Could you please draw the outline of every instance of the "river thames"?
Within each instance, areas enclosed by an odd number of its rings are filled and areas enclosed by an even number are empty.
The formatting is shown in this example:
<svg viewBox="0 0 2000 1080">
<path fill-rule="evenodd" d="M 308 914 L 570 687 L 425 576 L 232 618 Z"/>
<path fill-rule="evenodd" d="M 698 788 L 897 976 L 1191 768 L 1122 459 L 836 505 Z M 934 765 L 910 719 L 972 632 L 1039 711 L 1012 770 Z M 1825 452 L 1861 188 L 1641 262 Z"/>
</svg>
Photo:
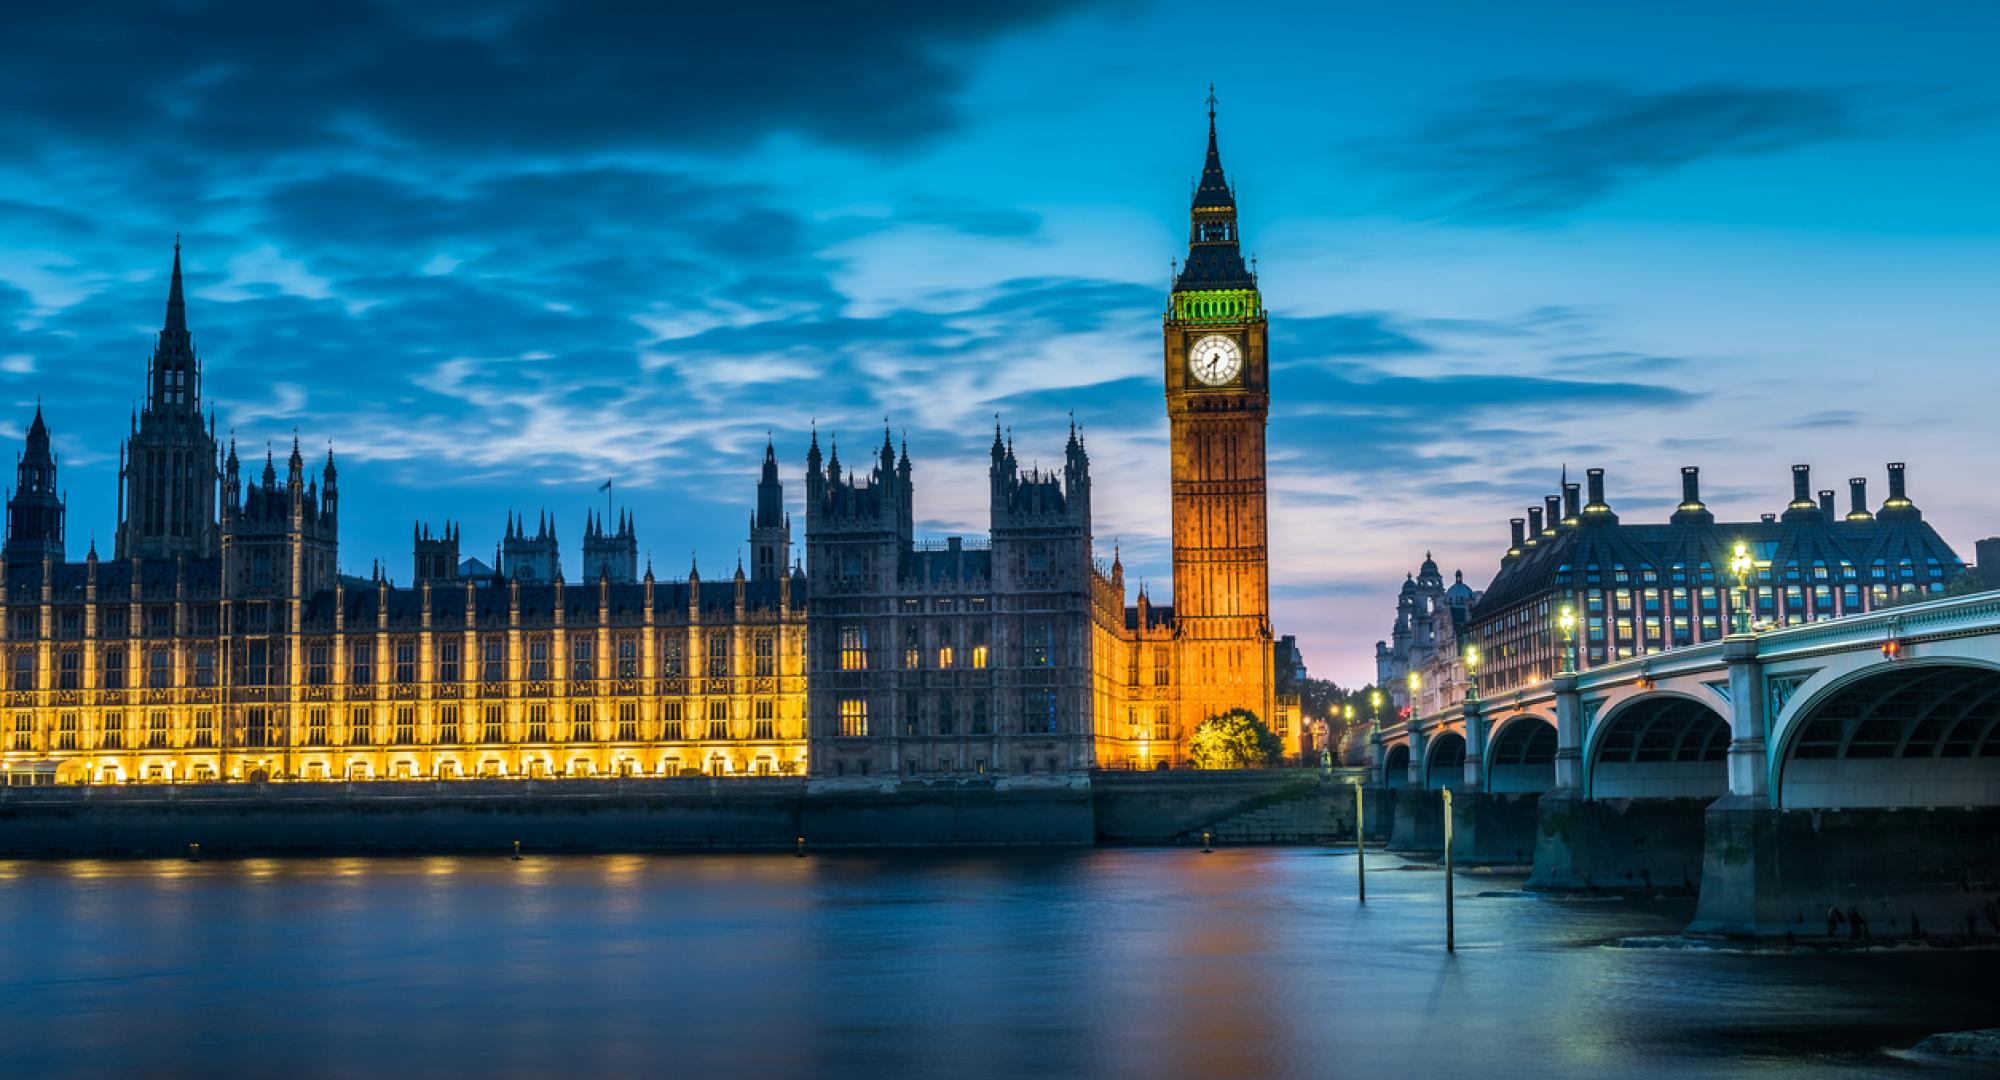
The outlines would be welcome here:
<svg viewBox="0 0 2000 1080">
<path fill-rule="evenodd" d="M 1959 1075 L 1899 1054 L 1927 1032 L 2000 1024 L 2000 1001 L 1989 991 L 1994 952 L 1970 950 L 1758 953 L 1659 945 L 1689 916 L 1687 902 L 1561 901 L 1519 893 L 1517 877 L 1460 874 L 1457 954 L 1443 951 L 1442 873 L 1371 854 L 1368 904 L 1356 904 L 1353 854 L 1301 848 L 900 855 L 704 855 L 0 862 L 0 1059 L 9 1075 L 133 1075 L 198 1071 L 287 1075 L 444 1074 L 1107 1076 L 1857 1077 Z"/>
</svg>

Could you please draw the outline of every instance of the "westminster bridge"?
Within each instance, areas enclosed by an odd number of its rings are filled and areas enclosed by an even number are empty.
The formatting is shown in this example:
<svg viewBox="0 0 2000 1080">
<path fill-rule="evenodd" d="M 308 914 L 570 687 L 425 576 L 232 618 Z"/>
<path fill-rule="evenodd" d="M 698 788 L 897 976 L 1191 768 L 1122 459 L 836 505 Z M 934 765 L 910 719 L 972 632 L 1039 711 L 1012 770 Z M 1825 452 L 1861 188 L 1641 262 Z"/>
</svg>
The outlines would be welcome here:
<svg viewBox="0 0 2000 1080">
<path fill-rule="evenodd" d="M 2000 592 L 1987 592 L 1795 626 L 1732 634 L 1722 640 L 1559 674 L 1545 682 L 1384 724 L 1371 739 L 1370 774 L 1396 798 L 1392 850 L 1438 850 L 1443 842 L 1441 788 L 1454 791 L 1454 855 L 1468 861 L 1533 862 L 1532 888 L 1700 889 L 1696 930 L 1773 935 L 1825 932 L 1829 909 L 1863 911 L 1873 932 L 2000 933 Z"/>
</svg>

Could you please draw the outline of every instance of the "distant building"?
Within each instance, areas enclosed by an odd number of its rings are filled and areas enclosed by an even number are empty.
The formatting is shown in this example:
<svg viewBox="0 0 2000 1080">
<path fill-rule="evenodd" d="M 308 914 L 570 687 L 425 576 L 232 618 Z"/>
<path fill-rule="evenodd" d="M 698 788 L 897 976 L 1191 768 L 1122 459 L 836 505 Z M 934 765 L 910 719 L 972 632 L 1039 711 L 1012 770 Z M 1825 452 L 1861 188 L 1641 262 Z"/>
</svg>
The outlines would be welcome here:
<svg viewBox="0 0 2000 1080">
<path fill-rule="evenodd" d="M 1574 610 L 1576 660 L 1582 668 L 1721 638 L 1730 631 L 1737 583 L 1728 569 L 1735 545 L 1744 543 L 1752 559 L 1748 612 L 1754 623 L 1787 625 L 1867 611 L 1903 595 L 1940 592 L 1965 566 L 1908 497 L 1904 464 L 1888 464 L 1888 497 L 1878 509 L 1869 510 L 1864 478 L 1851 478 L 1849 510 L 1839 514 L 1832 490 L 1812 491 L 1808 466 L 1792 466 L 1792 498 L 1781 511 L 1751 522 L 1718 523 L 1700 498 L 1697 468 L 1682 469 L 1683 499 L 1663 523 L 1623 524 L 1606 499 L 1603 469 L 1587 470 L 1587 502 L 1573 483 L 1511 522 L 1511 543 L 1493 580 L 1471 612 L 1482 654 L 1481 692 L 1500 691 L 1546 679 L 1558 671 L 1564 642 L 1556 621 L 1565 605 Z"/>
<path fill-rule="evenodd" d="M 2000 589 L 2000 536 L 1978 540 L 1975 545 L 1975 577 L 1983 587 L 1989 589 Z"/>
<path fill-rule="evenodd" d="M 1424 712 L 1424 701 L 1459 700 L 1465 691 L 1464 646 L 1470 642 L 1471 609 L 1482 595 L 1465 584 L 1463 571 L 1455 572 L 1453 584 L 1447 587 L 1429 551 L 1417 572 L 1407 577 L 1398 596 L 1397 613 L 1389 640 L 1376 643 L 1376 686 L 1385 696 L 1385 719 L 1412 706 L 1409 675 L 1414 671 L 1418 677 L 1417 712 Z"/>
</svg>

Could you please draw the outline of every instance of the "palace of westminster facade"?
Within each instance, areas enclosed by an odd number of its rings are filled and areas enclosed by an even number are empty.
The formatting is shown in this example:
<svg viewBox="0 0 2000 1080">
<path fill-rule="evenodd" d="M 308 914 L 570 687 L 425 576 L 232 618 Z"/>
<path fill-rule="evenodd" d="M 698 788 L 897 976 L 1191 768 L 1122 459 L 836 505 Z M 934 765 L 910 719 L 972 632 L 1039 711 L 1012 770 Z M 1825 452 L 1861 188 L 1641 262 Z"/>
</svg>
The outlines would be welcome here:
<svg viewBox="0 0 2000 1080">
<path fill-rule="evenodd" d="M 201 367 L 188 326 L 178 247 L 144 403 L 122 448 L 115 552 L 71 561 L 48 426 L 37 407 L 9 502 L 0 595 L 5 671 L 0 760 L 13 784 L 579 776 L 806 775 L 829 782 L 990 779 L 1065 782 L 1088 768 L 1155 768 L 1184 762 L 1191 733 L 1203 718 L 1240 706 L 1271 722 L 1293 752 L 1303 749 L 1296 699 L 1275 688 L 1266 538 L 1265 441 L 1269 375 L 1262 297 L 1240 251 L 1233 195 L 1220 165 L 1211 106 L 1206 164 L 1191 209 L 1190 249 L 1164 317 L 1165 392 L 1171 429 L 1174 606 L 1127 605 L 1122 565 L 1093 558 L 1089 456 L 1072 429 L 1059 471 L 1023 470 L 998 429 L 990 452 L 991 537 L 984 543 L 917 540 L 911 459 L 887 438 L 853 470 L 813 435 L 806 459 L 804 561 L 796 563 L 774 447 L 767 446 L 749 529 L 750 566 L 723 580 L 663 580 L 638 565 L 635 523 L 591 517 L 584 532 L 581 580 L 564 581 L 554 526 L 509 518 L 494 568 L 460 558 L 458 526 L 415 528 L 411 583 L 341 576 L 338 565 L 339 479 L 333 455 L 309 466 L 297 448 L 245 482 L 233 440 L 223 447 L 201 405 Z"/>
</svg>

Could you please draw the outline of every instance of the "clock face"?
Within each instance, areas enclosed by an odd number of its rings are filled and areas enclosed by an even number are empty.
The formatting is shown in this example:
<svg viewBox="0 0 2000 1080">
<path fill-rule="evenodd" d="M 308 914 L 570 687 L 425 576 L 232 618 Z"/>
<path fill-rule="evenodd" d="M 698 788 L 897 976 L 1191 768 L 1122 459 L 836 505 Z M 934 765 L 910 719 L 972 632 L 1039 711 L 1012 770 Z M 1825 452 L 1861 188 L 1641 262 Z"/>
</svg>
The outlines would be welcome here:
<svg viewBox="0 0 2000 1080">
<path fill-rule="evenodd" d="M 1219 386 L 1233 381 L 1242 369 L 1242 348 L 1234 338 L 1220 334 L 1209 334 L 1198 339 L 1189 347 L 1188 360 L 1190 372 L 1201 382 L 1211 386 Z"/>
</svg>

